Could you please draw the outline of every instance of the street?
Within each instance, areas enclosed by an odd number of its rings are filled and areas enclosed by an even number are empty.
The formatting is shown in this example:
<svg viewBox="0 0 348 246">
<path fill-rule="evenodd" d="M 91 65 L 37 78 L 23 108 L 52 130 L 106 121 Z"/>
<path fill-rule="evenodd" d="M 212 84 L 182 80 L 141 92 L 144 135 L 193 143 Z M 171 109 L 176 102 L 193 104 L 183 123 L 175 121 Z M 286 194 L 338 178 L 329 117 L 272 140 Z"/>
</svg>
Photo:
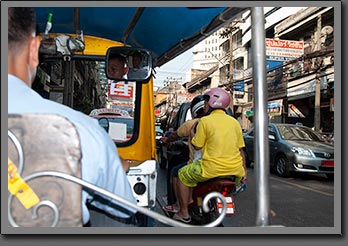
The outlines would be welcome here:
<svg viewBox="0 0 348 246">
<path fill-rule="evenodd" d="M 289 178 L 282 178 L 271 173 L 269 178 L 270 196 L 270 203 L 269 226 L 300 227 L 334 227 L 334 181 L 330 181 L 323 175 L 299 174 L 294 174 Z M 251 227 L 256 226 L 257 203 L 256 202 L 256 188 L 255 169 L 248 167 L 248 178 L 247 189 L 243 192 L 239 193 L 235 198 L 235 215 L 230 217 L 225 218 L 223 223 L 225 227 Z M 161 207 L 166 204 L 166 170 L 158 168 L 157 193 L 157 201 L 155 211 L 165 214 Z M 155 227 L 168 226 L 159 222 L 154 222 Z"/>
</svg>

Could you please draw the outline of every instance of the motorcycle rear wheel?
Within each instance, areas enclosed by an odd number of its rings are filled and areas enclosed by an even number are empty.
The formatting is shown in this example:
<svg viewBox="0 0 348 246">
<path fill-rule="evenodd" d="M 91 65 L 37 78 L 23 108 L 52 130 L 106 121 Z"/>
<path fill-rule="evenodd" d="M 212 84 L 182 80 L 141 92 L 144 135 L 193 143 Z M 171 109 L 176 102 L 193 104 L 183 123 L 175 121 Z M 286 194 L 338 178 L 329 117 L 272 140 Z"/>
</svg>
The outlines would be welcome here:
<svg viewBox="0 0 348 246">
<path fill-rule="evenodd" d="M 204 212 L 202 207 L 200 206 L 194 206 L 190 209 L 190 213 L 192 221 L 191 224 L 196 225 L 205 225 L 210 223 L 214 221 L 219 217 L 220 213 L 219 214 L 217 203 L 215 202 L 210 201 L 209 204 L 210 211 L 208 213 Z M 216 227 L 224 227 L 223 223 L 221 223 Z"/>
</svg>

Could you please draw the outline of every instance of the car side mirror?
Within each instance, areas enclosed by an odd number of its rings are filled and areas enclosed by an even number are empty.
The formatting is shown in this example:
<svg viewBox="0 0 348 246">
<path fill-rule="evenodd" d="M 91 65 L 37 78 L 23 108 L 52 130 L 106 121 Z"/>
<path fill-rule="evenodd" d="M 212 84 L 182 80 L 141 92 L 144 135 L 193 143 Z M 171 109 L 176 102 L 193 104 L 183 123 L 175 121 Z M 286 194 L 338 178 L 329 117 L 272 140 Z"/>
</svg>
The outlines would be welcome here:
<svg viewBox="0 0 348 246">
<path fill-rule="evenodd" d="M 107 51 L 106 56 L 105 73 L 107 78 L 118 81 L 146 82 L 149 80 L 152 72 L 152 57 L 149 51 L 145 49 L 141 48 L 125 47 L 110 47 Z"/>
<path fill-rule="evenodd" d="M 270 140 L 276 140 L 275 136 L 271 134 L 269 134 L 268 137 Z"/>
</svg>

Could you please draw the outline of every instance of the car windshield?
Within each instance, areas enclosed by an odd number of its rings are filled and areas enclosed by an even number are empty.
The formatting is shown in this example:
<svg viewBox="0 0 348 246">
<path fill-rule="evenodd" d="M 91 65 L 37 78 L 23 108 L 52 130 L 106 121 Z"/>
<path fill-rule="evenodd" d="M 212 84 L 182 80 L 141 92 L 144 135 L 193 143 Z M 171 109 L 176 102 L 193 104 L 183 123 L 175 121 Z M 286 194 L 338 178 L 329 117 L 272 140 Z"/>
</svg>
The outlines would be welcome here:
<svg viewBox="0 0 348 246">
<path fill-rule="evenodd" d="M 298 126 L 289 126 L 279 125 L 277 127 L 280 133 L 281 137 L 285 140 L 291 140 L 310 141 L 317 141 L 324 142 L 323 138 L 318 134 L 314 131 L 309 128 Z"/>
<path fill-rule="evenodd" d="M 134 133 L 134 119 L 131 117 L 114 117 L 107 115 L 100 115 L 96 117 L 93 118 L 97 118 L 99 125 L 105 129 L 115 143 L 119 143 L 127 141 L 129 141 L 132 137 Z"/>
</svg>

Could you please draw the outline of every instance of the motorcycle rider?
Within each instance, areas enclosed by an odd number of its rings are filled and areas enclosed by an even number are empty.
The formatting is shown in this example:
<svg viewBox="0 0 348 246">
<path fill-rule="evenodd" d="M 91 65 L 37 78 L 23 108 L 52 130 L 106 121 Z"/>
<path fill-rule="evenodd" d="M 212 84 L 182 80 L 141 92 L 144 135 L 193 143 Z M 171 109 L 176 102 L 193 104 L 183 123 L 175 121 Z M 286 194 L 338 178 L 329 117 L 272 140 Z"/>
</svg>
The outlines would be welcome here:
<svg viewBox="0 0 348 246">
<path fill-rule="evenodd" d="M 201 158 L 201 150 L 195 150 L 191 143 L 191 138 L 190 133 L 192 126 L 196 125 L 200 117 L 204 116 L 204 100 L 203 95 L 197 95 L 192 101 L 190 107 L 191 114 L 193 118 L 183 123 L 176 131 L 171 133 L 168 137 L 161 137 L 161 141 L 167 144 L 180 138 L 184 137 L 188 137 L 189 158 L 188 162 L 185 162 L 173 167 L 170 174 L 172 179 L 172 186 L 175 198 L 177 197 L 176 192 L 177 194 L 178 170 L 188 163 L 190 163 L 197 159 Z M 163 209 L 169 212 L 178 212 L 179 206 L 177 199 L 176 198 L 176 202 L 163 207 Z"/>
<path fill-rule="evenodd" d="M 216 177 L 225 176 L 236 176 L 236 183 L 241 182 L 246 183 L 246 170 L 244 153 L 242 149 L 244 146 L 244 141 L 241 127 L 238 121 L 227 114 L 225 110 L 230 104 L 231 98 L 228 92 L 221 88 L 210 88 L 202 95 L 205 100 L 204 110 L 207 115 L 201 118 L 198 123 L 196 133 L 192 138 L 191 142 L 196 149 L 202 149 L 202 159 L 193 162 L 181 168 L 178 173 L 179 180 L 177 183 L 177 197 L 179 202 L 180 208 L 178 212 L 172 218 L 188 224 L 191 220 L 188 209 L 188 205 L 190 201 L 191 190 L 199 183 Z"/>
</svg>

